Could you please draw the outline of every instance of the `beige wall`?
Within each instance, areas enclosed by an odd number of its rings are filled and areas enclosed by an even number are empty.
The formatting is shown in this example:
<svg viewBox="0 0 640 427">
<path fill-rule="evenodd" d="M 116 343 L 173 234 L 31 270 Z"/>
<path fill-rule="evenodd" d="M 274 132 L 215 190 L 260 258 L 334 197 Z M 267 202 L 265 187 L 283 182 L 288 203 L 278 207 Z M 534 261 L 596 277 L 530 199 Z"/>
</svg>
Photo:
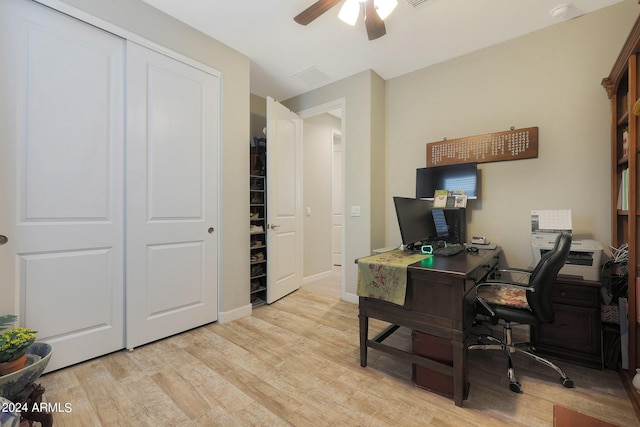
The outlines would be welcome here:
<svg viewBox="0 0 640 427">
<path fill-rule="evenodd" d="M 371 79 L 370 91 L 372 100 L 370 115 L 370 169 L 371 215 L 371 228 L 370 232 L 371 250 L 385 246 L 385 236 L 383 227 L 386 219 L 384 207 L 387 198 L 384 191 L 387 179 L 386 164 L 386 125 L 387 121 L 386 114 L 385 81 L 380 78 Z M 357 166 L 357 158 L 353 158 L 348 164 Z"/>
<path fill-rule="evenodd" d="M 640 10 L 635 0 L 627 2 L 455 59 L 386 82 L 386 135 L 387 173 L 385 202 L 387 215 L 386 226 L 386 245 L 400 244 L 399 232 L 391 198 L 396 195 L 413 197 L 415 193 L 415 169 L 426 165 L 426 143 L 436 141 L 508 130 L 510 126 L 519 128 L 539 126 L 539 157 L 535 159 L 480 164 L 481 185 L 479 200 L 468 202 L 468 235 L 483 235 L 503 246 L 509 265 L 525 267 L 531 263 L 530 234 L 530 209 L 571 209 L 576 238 L 593 238 L 608 247 L 610 240 L 610 110 L 608 98 L 599 82 L 608 74 Z"/>
<path fill-rule="evenodd" d="M 138 0 L 63 0 L 68 4 L 101 19 L 216 69 L 221 72 L 222 113 L 220 157 L 219 250 L 219 304 L 221 314 L 233 318 L 233 310 L 249 306 L 249 231 L 248 226 L 249 210 L 248 199 L 249 177 L 249 98 L 249 58 Z M 48 0 L 42 0 L 46 4 L 59 2 Z"/>
<path fill-rule="evenodd" d="M 251 94 L 250 97 L 250 133 L 251 137 L 266 137 L 264 131 L 266 128 L 266 99 L 261 97 L 257 95 Z"/>
</svg>

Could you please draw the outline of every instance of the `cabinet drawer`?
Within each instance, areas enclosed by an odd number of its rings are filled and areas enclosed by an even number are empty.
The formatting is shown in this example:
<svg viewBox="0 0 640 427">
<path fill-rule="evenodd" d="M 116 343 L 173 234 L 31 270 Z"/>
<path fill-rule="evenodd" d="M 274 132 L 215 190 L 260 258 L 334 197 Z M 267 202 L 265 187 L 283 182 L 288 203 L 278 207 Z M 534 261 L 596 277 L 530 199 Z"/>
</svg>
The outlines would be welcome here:
<svg viewBox="0 0 640 427">
<path fill-rule="evenodd" d="M 588 282 L 582 281 L 578 283 L 574 283 L 567 281 L 562 281 L 558 280 L 554 285 L 552 293 L 552 301 L 555 303 L 595 308 L 600 306 L 600 283 L 596 282 Z"/>
</svg>

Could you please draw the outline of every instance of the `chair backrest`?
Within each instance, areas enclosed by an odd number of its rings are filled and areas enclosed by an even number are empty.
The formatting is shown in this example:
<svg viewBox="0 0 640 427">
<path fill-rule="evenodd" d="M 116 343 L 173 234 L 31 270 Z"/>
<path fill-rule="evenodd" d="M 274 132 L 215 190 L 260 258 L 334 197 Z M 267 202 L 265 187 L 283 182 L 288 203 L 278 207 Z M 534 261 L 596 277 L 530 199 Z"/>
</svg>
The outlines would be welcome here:
<svg viewBox="0 0 640 427">
<path fill-rule="evenodd" d="M 533 292 L 527 292 L 527 300 L 533 312 L 539 320 L 545 323 L 549 323 L 553 322 L 554 316 L 551 299 L 553 287 L 560 269 L 563 267 L 569 254 L 572 240 L 572 235 L 568 232 L 563 232 L 557 236 L 553 249 L 545 253 L 532 271 L 528 285 L 536 290 Z"/>
</svg>

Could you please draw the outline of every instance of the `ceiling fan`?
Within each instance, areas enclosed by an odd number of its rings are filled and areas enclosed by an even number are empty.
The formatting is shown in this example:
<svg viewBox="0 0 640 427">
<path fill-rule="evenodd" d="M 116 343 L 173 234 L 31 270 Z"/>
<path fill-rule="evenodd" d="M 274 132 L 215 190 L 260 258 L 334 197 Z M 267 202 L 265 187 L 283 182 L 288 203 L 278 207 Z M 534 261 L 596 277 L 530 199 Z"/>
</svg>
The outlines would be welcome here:
<svg viewBox="0 0 640 427">
<path fill-rule="evenodd" d="M 386 31 L 384 21 L 397 5 L 397 0 L 345 0 L 345 1 L 339 13 L 339 18 L 350 25 L 355 25 L 361 10 L 364 10 L 364 19 L 368 37 L 370 41 L 386 35 Z M 293 18 L 300 25 L 307 25 L 331 8 L 344 0 L 319 0 Z"/>
</svg>

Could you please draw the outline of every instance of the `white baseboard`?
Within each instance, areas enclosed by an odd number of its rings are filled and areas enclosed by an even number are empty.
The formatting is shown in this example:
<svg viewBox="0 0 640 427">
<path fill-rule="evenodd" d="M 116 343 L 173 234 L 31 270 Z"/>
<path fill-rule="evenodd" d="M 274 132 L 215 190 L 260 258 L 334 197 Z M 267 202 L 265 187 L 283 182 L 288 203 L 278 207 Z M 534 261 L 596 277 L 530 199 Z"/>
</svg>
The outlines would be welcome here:
<svg viewBox="0 0 640 427">
<path fill-rule="evenodd" d="M 324 279 L 329 277 L 333 274 L 332 271 L 326 271 L 328 272 L 324 272 L 309 276 L 303 278 L 303 285 L 317 280 Z"/>
<path fill-rule="evenodd" d="M 249 302 L 249 304 L 227 312 L 219 312 L 218 321 L 221 324 L 249 316 L 252 314 L 252 306 Z"/>
<path fill-rule="evenodd" d="M 357 294 L 347 293 L 345 293 L 343 300 L 350 303 L 359 304 L 359 298 Z"/>
</svg>

